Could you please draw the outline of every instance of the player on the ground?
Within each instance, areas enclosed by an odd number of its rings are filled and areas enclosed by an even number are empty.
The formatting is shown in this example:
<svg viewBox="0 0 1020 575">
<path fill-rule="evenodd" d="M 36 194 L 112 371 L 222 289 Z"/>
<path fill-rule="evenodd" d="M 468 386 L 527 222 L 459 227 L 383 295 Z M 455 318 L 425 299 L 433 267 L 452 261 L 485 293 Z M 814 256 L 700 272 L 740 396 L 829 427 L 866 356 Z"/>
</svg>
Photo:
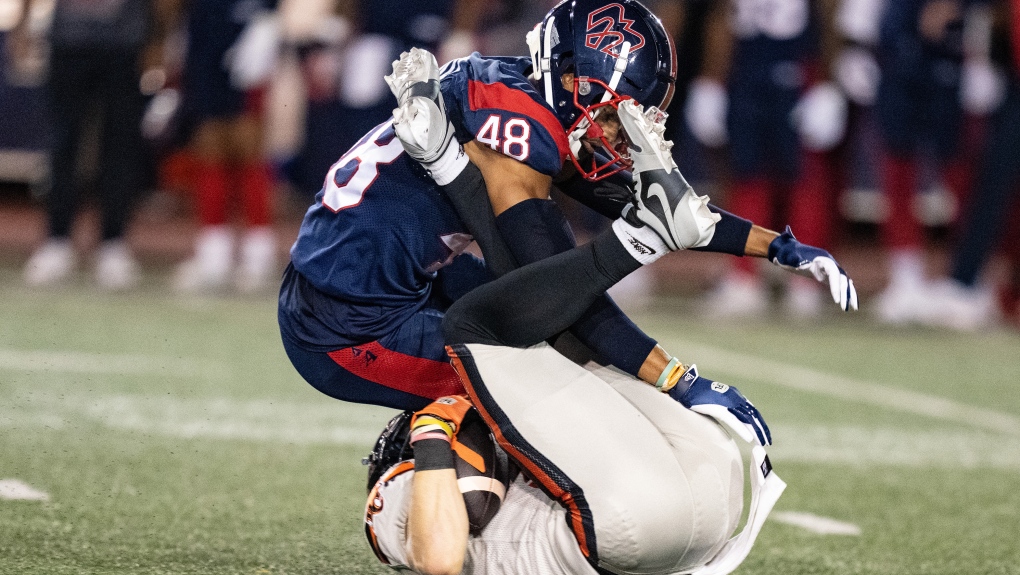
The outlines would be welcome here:
<svg viewBox="0 0 1020 575">
<path fill-rule="evenodd" d="M 605 289 L 654 258 L 632 244 L 635 233 L 645 242 L 651 229 L 660 246 L 704 238 L 705 229 L 677 236 L 673 214 L 684 212 L 692 195 L 667 154 L 660 151 L 661 134 L 631 101 L 619 105 L 622 122 L 637 152 L 631 153 L 639 183 L 635 211 L 643 227 L 622 219 L 588 244 L 523 267 L 471 292 L 452 306 L 443 324 L 452 358 L 473 404 L 509 457 L 519 466 L 525 476 L 489 488 L 505 496 L 487 525 L 480 525 L 478 509 L 461 494 L 474 488 L 479 477 L 457 477 L 455 459 L 463 450 L 457 439 L 470 406 L 466 398 L 443 398 L 418 412 L 408 426 L 389 428 L 377 445 L 392 444 L 375 452 L 372 487 L 366 511 L 366 533 L 381 561 L 427 574 L 454 573 L 484 574 L 691 573 L 725 575 L 740 565 L 785 484 L 771 471 L 764 449 L 772 439 L 760 414 L 736 389 L 700 377 L 692 365 L 671 388 L 657 390 L 611 368 L 576 365 L 542 342 L 572 324 Z M 739 450 L 725 428 L 752 444 L 752 498 L 745 532 L 730 540 L 741 515 L 743 487 Z M 653 207 L 662 198 L 666 211 Z M 398 447 L 409 441 L 410 453 Z"/>
<path fill-rule="evenodd" d="M 334 165 L 303 222 L 280 293 L 279 320 L 286 352 L 301 375 L 320 391 L 339 399 L 416 410 L 438 397 L 462 392 L 462 386 L 448 362 L 439 325 L 450 303 L 495 275 L 572 248 L 575 242 L 558 207 L 548 199 L 554 176 L 559 187 L 614 218 L 627 206 L 629 176 L 614 183 L 612 176 L 625 168 L 615 107 L 627 97 L 649 106 L 664 106 L 670 100 L 675 72 L 675 51 L 656 17 L 635 0 L 607 4 L 594 0 L 560 3 L 529 36 L 534 58 L 485 58 L 477 54 L 448 64 L 439 87 L 456 138 L 473 162 L 456 179 L 444 180 L 442 166 L 457 158 L 435 157 L 429 173 L 405 152 L 389 121 L 375 128 Z M 856 292 L 830 255 L 710 207 L 713 230 L 697 246 L 713 251 L 762 257 L 815 274 L 816 279 L 829 282 L 835 300 L 843 309 L 856 308 Z M 674 375 L 677 361 L 638 328 L 602 293 L 568 330 L 604 361 L 651 384 Z M 390 82 L 402 105 L 415 95 L 406 90 L 420 79 L 407 67 Z M 462 253 L 473 236 L 480 243 L 486 262 Z M 435 63 L 419 59 L 419 67 Z"/>
</svg>

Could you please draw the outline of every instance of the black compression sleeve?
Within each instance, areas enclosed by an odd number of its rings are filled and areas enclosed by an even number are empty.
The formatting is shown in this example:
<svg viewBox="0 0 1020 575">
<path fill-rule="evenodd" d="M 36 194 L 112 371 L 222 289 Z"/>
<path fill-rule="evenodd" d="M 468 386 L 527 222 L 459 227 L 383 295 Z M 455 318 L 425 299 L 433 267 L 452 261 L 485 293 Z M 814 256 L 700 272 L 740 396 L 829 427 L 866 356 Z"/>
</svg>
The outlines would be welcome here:
<svg viewBox="0 0 1020 575">
<path fill-rule="evenodd" d="M 721 209 L 712 204 L 707 205 L 711 211 L 720 215 L 721 219 L 715 226 L 715 231 L 711 241 L 707 246 L 692 249 L 696 251 L 701 251 L 732 254 L 738 256 L 744 256 L 747 239 L 753 226 L 752 222 Z"/>
<path fill-rule="evenodd" d="M 632 375 L 636 375 L 644 361 L 657 343 L 638 328 L 619 308 L 608 295 L 602 294 L 593 300 L 591 306 L 569 328 L 570 333 L 605 361 Z M 536 262 L 573 248 L 576 243 L 563 215 L 554 201 L 531 199 L 519 203 L 506 210 L 496 218 L 500 233 L 516 260 L 522 264 Z"/>
<path fill-rule="evenodd" d="M 606 290 L 628 274 L 641 266 L 621 244 L 611 228 L 599 235 L 590 243 L 525 266 L 474 290 L 456 302 L 447 312 L 443 322 L 444 336 L 448 344 L 469 343 L 525 347 L 539 343 L 562 331 L 579 319 Z"/>
<path fill-rule="evenodd" d="M 450 199 L 458 215 L 482 250 L 486 265 L 498 277 L 519 266 L 499 234 L 493 211 L 482 174 L 475 164 L 469 162 L 463 171 L 450 183 L 441 187 L 444 194 Z"/>
</svg>

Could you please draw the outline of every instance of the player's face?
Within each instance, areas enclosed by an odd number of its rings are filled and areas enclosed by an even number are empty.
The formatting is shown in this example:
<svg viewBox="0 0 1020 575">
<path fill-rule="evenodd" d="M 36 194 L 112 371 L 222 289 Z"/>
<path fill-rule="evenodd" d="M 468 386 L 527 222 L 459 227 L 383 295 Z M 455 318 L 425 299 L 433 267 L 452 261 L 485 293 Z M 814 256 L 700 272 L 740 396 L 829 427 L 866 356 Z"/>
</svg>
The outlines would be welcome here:
<svg viewBox="0 0 1020 575">
<path fill-rule="evenodd" d="M 622 142 L 622 126 L 620 122 L 618 112 L 615 107 L 607 105 L 599 108 L 594 115 L 595 121 L 602 129 L 602 135 L 614 148 Z M 581 139 L 582 144 L 589 153 L 593 152 L 604 144 L 600 137 L 586 137 Z M 561 84 L 565 90 L 573 92 L 575 77 L 573 73 L 566 73 L 561 76 Z"/>
</svg>

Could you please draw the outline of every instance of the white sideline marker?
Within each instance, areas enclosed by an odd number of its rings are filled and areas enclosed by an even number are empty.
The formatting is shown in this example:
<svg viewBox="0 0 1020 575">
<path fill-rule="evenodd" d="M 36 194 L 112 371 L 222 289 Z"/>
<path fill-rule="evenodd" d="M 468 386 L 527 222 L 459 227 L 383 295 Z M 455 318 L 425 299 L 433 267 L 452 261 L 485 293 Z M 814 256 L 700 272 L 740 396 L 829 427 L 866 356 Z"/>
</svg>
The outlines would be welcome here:
<svg viewBox="0 0 1020 575">
<path fill-rule="evenodd" d="M 857 525 L 805 512 L 785 511 L 787 512 L 774 512 L 770 515 L 769 519 L 782 523 L 802 528 L 813 533 L 825 535 L 840 535 L 859 536 L 863 532 Z"/>
<path fill-rule="evenodd" d="M 42 491 L 38 490 L 19 480 L 15 479 L 4 479 L 0 481 L 0 499 L 15 500 L 48 501 L 50 496 Z"/>
</svg>

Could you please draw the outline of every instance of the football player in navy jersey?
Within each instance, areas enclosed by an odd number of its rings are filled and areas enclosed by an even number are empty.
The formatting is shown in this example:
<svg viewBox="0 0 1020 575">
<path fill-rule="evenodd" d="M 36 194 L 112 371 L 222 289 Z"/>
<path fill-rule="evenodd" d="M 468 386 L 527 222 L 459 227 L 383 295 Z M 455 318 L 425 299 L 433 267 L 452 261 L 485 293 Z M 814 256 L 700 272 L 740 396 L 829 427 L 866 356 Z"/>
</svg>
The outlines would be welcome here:
<svg viewBox="0 0 1020 575">
<path fill-rule="evenodd" d="M 701 143 L 711 148 L 727 145 L 727 168 L 732 178 L 728 207 L 739 215 L 767 226 L 776 221 L 788 221 L 808 243 L 823 246 L 829 241 L 830 217 L 834 203 L 823 154 L 841 141 L 845 125 L 846 99 L 829 78 L 833 26 L 835 2 L 828 0 L 715 0 L 709 19 L 703 69 L 692 85 L 686 112 L 689 127 Z M 720 285 L 708 298 L 705 307 L 712 317 L 749 317 L 766 312 L 769 292 L 754 261 L 736 261 Z M 818 286 L 793 277 L 786 290 L 787 309 L 795 315 L 811 317 L 821 311 Z"/>
<path fill-rule="evenodd" d="M 676 70 L 674 46 L 656 17 L 636 0 L 606 3 L 596 0 L 569 0 L 554 7 L 528 37 L 532 58 L 487 58 L 476 54 L 446 65 L 440 82 L 413 81 L 430 65 L 420 50 L 399 61 L 389 82 L 403 107 L 416 94 L 411 86 L 431 85 L 431 101 L 443 104 L 442 127 L 431 132 L 446 140 L 433 150 L 448 154 L 409 156 L 395 134 L 393 120 L 380 124 L 334 164 L 302 224 L 281 289 L 278 315 L 284 346 L 297 371 L 317 389 L 337 399 L 418 410 L 435 398 L 464 391 L 446 356 L 440 325 L 449 303 L 494 276 L 573 248 L 575 241 L 558 207 L 548 198 L 552 183 L 609 217 L 616 218 L 632 209 L 626 142 L 615 111 L 620 102 L 631 98 L 647 107 L 665 108 L 671 98 Z M 779 235 L 710 206 L 691 192 L 691 202 L 675 215 L 679 235 L 709 214 L 712 222 L 703 238 L 682 247 L 762 257 L 829 283 L 835 301 L 845 310 L 856 307 L 855 288 L 828 253 L 797 242 L 790 232 Z M 567 330 L 603 361 L 652 384 L 678 376 L 679 362 L 639 329 L 603 294 Z M 472 238 L 478 241 L 486 262 L 463 252 Z M 633 248 L 655 252 L 654 241 L 636 240 Z M 403 123 L 430 122 L 428 113 L 414 119 L 405 115 Z M 472 162 L 464 168 L 460 144 Z"/>
</svg>

